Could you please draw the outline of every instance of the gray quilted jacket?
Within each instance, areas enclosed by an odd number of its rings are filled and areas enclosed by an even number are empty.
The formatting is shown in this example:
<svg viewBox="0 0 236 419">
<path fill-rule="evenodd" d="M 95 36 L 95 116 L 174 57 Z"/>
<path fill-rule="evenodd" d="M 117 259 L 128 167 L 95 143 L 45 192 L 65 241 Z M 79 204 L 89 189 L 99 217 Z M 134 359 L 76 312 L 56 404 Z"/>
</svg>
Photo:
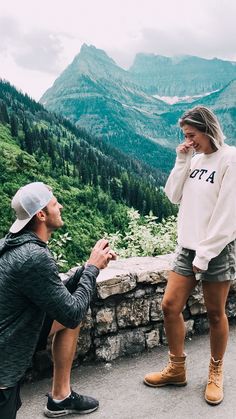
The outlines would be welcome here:
<svg viewBox="0 0 236 419">
<path fill-rule="evenodd" d="M 45 242 L 41 241 L 34 233 L 26 232 L 21 234 L 8 234 L 4 239 L 0 240 L 0 386 L 13 386 L 21 379 L 30 363 L 36 346 L 44 318 L 46 313 L 52 318 L 69 328 L 74 328 L 81 322 L 87 311 L 96 287 L 96 278 L 99 272 L 95 266 L 91 265 L 77 271 L 69 280 L 66 287 L 61 281 L 56 263 Z"/>
</svg>

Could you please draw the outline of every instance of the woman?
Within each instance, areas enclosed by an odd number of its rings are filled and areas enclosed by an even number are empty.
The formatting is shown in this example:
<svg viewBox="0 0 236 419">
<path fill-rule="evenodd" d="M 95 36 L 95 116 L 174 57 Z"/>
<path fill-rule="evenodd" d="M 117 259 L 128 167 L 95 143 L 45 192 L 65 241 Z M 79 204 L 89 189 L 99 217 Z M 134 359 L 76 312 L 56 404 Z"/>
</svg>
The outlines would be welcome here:
<svg viewBox="0 0 236 419">
<path fill-rule="evenodd" d="M 225 312 L 225 306 L 231 282 L 235 278 L 236 249 L 236 148 L 224 144 L 224 137 L 218 121 L 214 114 L 208 109 L 202 106 L 197 106 L 185 113 L 179 122 L 185 138 L 184 142 L 177 147 L 177 157 L 175 165 L 168 179 L 165 189 L 167 195 L 171 202 L 180 204 L 178 219 L 178 249 L 168 281 L 162 304 L 164 316 L 164 323 L 169 346 L 169 364 L 160 372 L 156 372 L 146 375 L 144 379 L 145 384 L 156 387 L 172 384 L 181 386 L 186 384 L 185 354 L 184 349 L 185 327 L 182 312 L 189 296 L 199 280 L 202 280 L 203 293 L 209 321 L 211 354 L 208 381 L 205 392 L 205 400 L 211 404 L 219 404 L 223 399 L 223 378 L 222 365 L 228 337 L 228 322 Z"/>
</svg>

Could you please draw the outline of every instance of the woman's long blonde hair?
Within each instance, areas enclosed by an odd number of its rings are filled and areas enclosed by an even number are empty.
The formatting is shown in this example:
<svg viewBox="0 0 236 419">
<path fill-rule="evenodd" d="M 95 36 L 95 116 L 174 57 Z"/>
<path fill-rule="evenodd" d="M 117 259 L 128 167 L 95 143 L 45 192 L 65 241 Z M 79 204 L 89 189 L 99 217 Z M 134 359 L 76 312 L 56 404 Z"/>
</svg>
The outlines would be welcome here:
<svg viewBox="0 0 236 419">
<path fill-rule="evenodd" d="M 186 124 L 194 127 L 205 134 L 209 137 L 212 143 L 217 149 L 224 144 L 225 137 L 223 133 L 219 122 L 217 118 L 211 110 L 206 107 L 202 106 L 197 106 L 184 113 L 184 114 L 179 120 L 179 124 L 181 128 Z"/>
</svg>

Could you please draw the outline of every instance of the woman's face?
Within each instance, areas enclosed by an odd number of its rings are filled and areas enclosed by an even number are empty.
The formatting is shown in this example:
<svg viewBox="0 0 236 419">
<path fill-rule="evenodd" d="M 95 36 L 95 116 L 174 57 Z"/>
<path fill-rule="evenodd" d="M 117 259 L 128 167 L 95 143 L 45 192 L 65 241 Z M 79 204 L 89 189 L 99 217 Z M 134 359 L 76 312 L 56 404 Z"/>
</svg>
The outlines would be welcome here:
<svg viewBox="0 0 236 419">
<path fill-rule="evenodd" d="M 190 125 L 186 124 L 182 126 L 182 129 L 186 143 L 192 146 L 196 152 L 201 153 L 209 154 L 213 152 L 215 150 L 208 136 L 200 131 L 196 128 Z"/>
</svg>

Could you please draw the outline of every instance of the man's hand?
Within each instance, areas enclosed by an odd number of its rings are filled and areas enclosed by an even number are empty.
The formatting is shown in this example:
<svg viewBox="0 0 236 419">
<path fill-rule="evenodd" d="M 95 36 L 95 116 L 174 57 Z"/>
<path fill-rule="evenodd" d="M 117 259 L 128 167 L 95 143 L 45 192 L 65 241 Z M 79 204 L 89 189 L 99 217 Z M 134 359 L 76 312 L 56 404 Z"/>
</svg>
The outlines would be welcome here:
<svg viewBox="0 0 236 419">
<path fill-rule="evenodd" d="M 116 255 L 114 251 L 110 249 L 109 245 L 108 240 L 104 239 L 100 239 L 95 245 L 91 252 L 89 259 L 88 258 L 87 264 L 91 264 L 96 266 L 99 269 L 101 269 L 106 268 L 110 260 L 115 260 L 117 256 Z"/>
</svg>

